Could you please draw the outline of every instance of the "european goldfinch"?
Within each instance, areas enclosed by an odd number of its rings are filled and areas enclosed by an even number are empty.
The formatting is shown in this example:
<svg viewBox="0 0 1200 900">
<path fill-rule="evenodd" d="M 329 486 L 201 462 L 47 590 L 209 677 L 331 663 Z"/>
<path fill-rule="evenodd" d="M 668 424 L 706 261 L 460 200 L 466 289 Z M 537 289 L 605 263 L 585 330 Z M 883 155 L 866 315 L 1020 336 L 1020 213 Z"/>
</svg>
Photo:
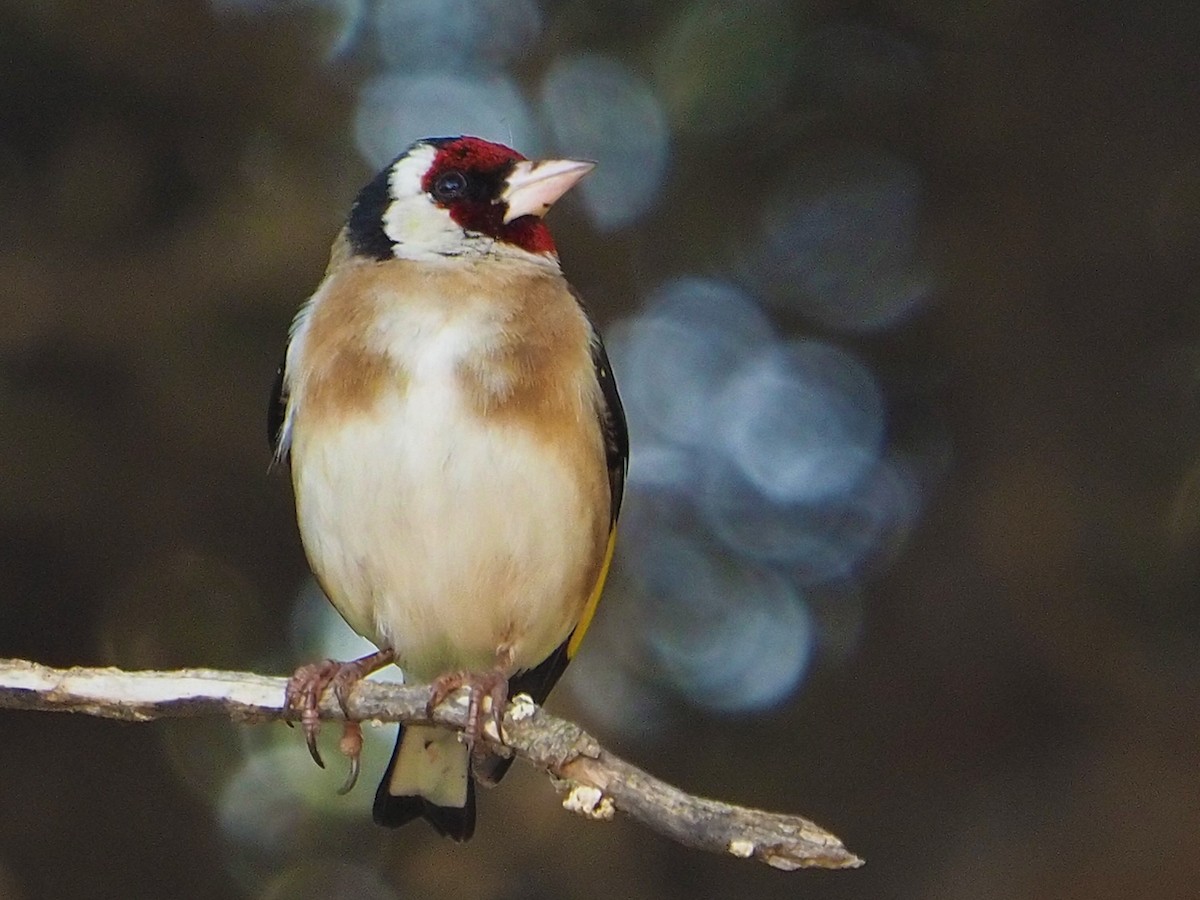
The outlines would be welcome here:
<svg viewBox="0 0 1200 900">
<path fill-rule="evenodd" d="M 394 828 L 422 815 L 442 834 L 463 842 L 474 833 L 476 778 L 495 783 L 511 760 L 469 750 L 489 701 L 499 716 L 509 693 L 528 693 L 541 704 L 576 652 L 594 613 L 611 559 L 629 452 L 625 419 L 603 344 L 573 288 L 565 279 L 543 214 L 594 165 L 567 159 L 531 161 L 505 146 L 468 136 L 419 140 L 361 190 L 334 245 L 324 280 L 295 317 L 270 406 L 269 431 L 277 459 L 290 461 L 300 535 L 312 570 L 330 600 L 352 628 L 380 649 L 362 660 L 304 667 L 291 680 L 288 702 L 301 709 L 309 746 L 315 754 L 316 700 L 331 681 L 340 693 L 353 680 L 394 661 L 410 681 L 434 682 L 436 700 L 465 685 L 472 693 L 468 740 L 438 727 L 404 727 L 373 806 L 374 821 Z M 352 781 L 357 772 L 356 725 L 349 726 Z"/>
</svg>

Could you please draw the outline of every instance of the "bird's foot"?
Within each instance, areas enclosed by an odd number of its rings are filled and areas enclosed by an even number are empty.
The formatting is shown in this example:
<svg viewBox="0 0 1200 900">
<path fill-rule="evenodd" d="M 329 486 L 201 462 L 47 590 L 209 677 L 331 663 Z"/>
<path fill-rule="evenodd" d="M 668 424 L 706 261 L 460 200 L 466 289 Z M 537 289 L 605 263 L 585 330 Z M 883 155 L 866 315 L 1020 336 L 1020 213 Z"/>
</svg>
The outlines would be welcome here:
<svg viewBox="0 0 1200 900">
<path fill-rule="evenodd" d="M 452 672 L 438 677 L 432 684 L 432 693 L 426 710 L 430 714 L 452 694 L 465 687 L 469 692 L 467 718 L 463 733 L 465 742 L 473 751 L 480 736 L 486 736 L 498 742 L 503 742 L 501 727 L 508 696 L 508 676 L 503 669 L 498 668 L 484 673 L 464 672 Z M 485 726 L 490 723 L 494 728 L 494 735 L 487 733 Z"/>
<path fill-rule="evenodd" d="M 309 751 L 317 766 L 325 767 L 316 742 L 320 728 L 319 707 L 320 699 L 325 690 L 331 686 L 345 718 L 339 751 L 350 759 L 350 773 L 338 793 L 343 795 L 352 789 L 358 778 L 362 745 L 362 732 L 359 723 L 351 720 L 348 705 L 350 691 L 358 681 L 395 660 L 391 649 L 376 652 L 355 660 L 343 662 L 328 659 L 318 663 L 301 666 L 289 679 L 285 693 L 285 708 L 294 713 L 298 713 Z"/>
</svg>

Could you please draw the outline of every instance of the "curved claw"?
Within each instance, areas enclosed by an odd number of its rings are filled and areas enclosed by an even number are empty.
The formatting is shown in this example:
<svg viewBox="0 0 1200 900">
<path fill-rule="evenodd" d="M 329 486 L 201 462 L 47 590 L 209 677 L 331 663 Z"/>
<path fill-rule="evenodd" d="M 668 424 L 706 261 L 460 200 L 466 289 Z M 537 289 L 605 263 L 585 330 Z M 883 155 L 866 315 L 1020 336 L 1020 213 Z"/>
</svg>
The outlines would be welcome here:
<svg viewBox="0 0 1200 900">
<path fill-rule="evenodd" d="M 339 795 L 345 795 L 349 793 L 357 783 L 360 771 L 360 762 L 359 757 L 355 756 L 350 758 L 350 769 L 345 782 L 336 792 Z"/>
<path fill-rule="evenodd" d="M 325 769 L 325 764 L 318 749 L 315 731 L 309 731 L 306 735 L 306 743 L 311 756 L 314 761 L 320 768 Z"/>
<path fill-rule="evenodd" d="M 357 781 L 359 766 L 357 757 L 361 751 L 361 729 L 351 719 L 348 701 L 350 690 L 357 681 L 394 660 L 394 651 L 385 649 L 349 662 L 326 661 L 300 667 L 289 680 L 285 693 L 285 703 L 290 712 L 298 712 L 309 752 L 314 762 L 323 769 L 325 765 L 317 745 L 317 735 L 321 727 L 319 707 L 320 698 L 326 687 L 333 686 L 336 699 L 346 720 L 341 751 L 352 758 L 352 771 L 340 793 L 350 790 Z"/>
</svg>

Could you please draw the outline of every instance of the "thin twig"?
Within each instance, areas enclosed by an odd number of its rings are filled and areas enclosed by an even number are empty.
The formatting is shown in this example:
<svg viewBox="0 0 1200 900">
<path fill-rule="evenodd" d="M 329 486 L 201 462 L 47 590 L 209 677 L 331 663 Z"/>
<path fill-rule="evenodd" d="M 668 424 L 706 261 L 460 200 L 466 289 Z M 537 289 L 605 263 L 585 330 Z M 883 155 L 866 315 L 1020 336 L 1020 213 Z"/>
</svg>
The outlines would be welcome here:
<svg viewBox="0 0 1200 900">
<path fill-rule="evenodd" d="M 862 861 L 846 850 L 840 840 L 805 818 L 756 810 L 689 795 L 653 777 L 607 751 L 575 724 L 518 701 L 510 706 L 504 722 L 504 742 L 514 753 L 553 777 L 566 794 L 564 807 L 592 819 L 610 819 L 616 810 L 684 845 L 761 861 L 780 869 L 791 870 L 804 867 L 845 868 L 860 866 Z M 285 678 L 203 669 L 128 672 L 112 668 L 54 669 L 23 660 L 0 660 L 0 708 L 77 712 L 129 721 L 146 721 L 159 718 L 222 715 L 240 721 L 282 720 L 292 716 L 283 706 Z M 364 681 L 351 692 L 348 709 L 355 719 L 428 724 L 429 687 Z M 460 730 L 465 724 L 466 704 L 451 701 L 435 709 L 433 721 Z M 322 700 L 321 718 L 342 719 L 337 702 L 328 695 Z"/>
</svg>

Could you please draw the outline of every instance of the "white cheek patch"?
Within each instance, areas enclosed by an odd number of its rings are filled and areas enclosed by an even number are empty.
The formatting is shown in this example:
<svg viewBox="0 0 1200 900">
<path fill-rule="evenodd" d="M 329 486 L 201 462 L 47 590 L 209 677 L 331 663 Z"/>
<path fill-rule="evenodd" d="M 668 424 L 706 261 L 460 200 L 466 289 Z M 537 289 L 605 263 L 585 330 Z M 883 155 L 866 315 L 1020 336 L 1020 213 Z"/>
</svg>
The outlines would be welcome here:
<svg viewBox="0 0 1200 900">
<path fill-rule="evenodd" d="M 435 160 L 437 149 L 431 145 L 419 145 L 394 164 L 389 177 L 389 193 L 393 199 L 384 212 L 382 224 L 384 232 L 394 245 L 396 256 L 403 258 L 418 259 L 461 254 L 465 238 L 463 229 L 453 221 L 448 211 L 439 207 L 423 189 L 421 182 Z"/>
<path fill-rule="evenodd" d="M 435 160 L 437 151 L 435 147 L 429 144 L 423 144 L 417 146 L 394 163 L 389 178 L 389 188 L 393 197 L 413 196 L 423 193 L 422 182 L 425 174 L 430 168 Z"/>
</svg>

